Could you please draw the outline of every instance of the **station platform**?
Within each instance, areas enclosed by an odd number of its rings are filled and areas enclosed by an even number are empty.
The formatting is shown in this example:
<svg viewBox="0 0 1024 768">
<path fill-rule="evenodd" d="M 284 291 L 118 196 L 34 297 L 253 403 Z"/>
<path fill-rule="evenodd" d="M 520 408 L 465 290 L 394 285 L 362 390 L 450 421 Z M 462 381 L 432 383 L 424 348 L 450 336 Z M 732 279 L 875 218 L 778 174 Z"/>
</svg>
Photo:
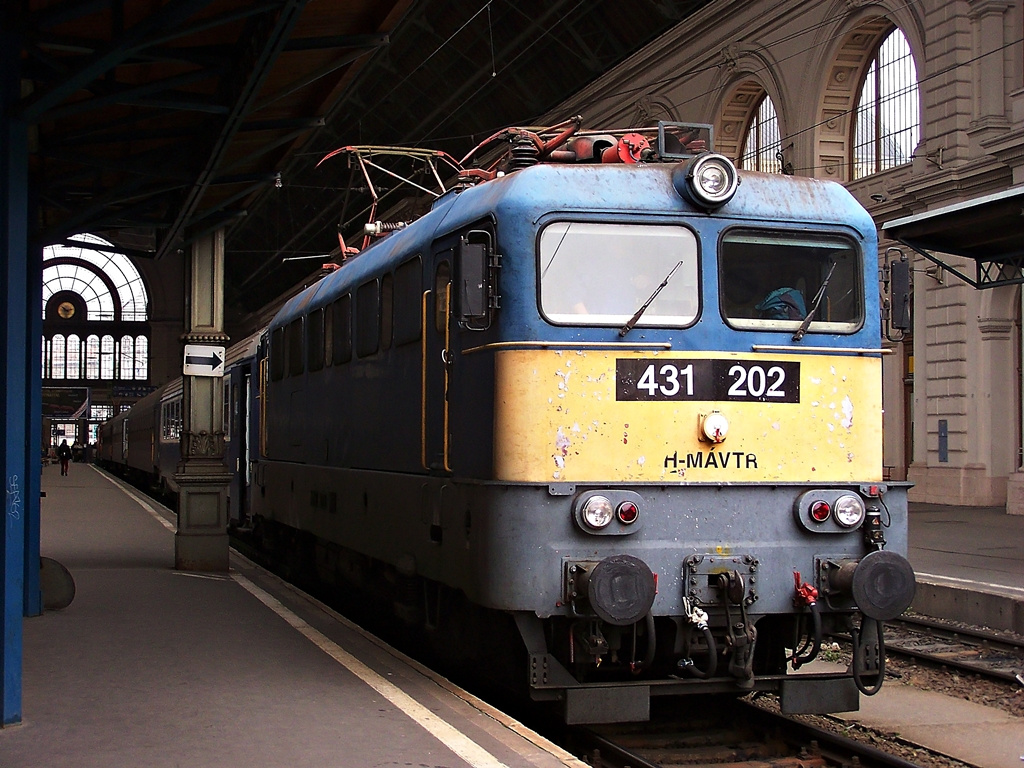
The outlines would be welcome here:
<svg viewBox="0 0 1024 768">
<path fill-rule="evenodd" d="M 919 614 L 1024 634 L 1024 516 L 1007 515 L 1003 507 L 963 507 L 911 503 L 909 521 L 909 558 L 917 577 L 918 586 L 912 609 Z"/>
<path fill-rule="evenodd" d="M 109 768 L 237 766 L 260 768 L 391 765 L 490 768 L 585 768 L 585 764 L 528 729 L 379 642 L 339 616 L 233 553 L 229 575 L 174 571 L 173 520 L 169 512 L 89 464 L 72 464 L 66 478 L 55 465 L 42 468 L 42 556 L 56 559 L 72 572 L 77 590 L 70 607 L 24 620 L 22 724 L 0 729 L 0 765 L 4 768 Z"/>
<path fill-rule="evenodd" d="M 69 477 L 61 477 L 57 466 L 43 467 L 42 555 L 62 562 L 74 576 L 78 592 L 68 608 L 24 621 L 23 723 L 0 730 L 0 767 L 216 766 L 275 767 L 380 765 L 502 768 L 584 768 L 585 764 L 532 731 L 378 641 L 338 615 L 233 553 L 229 575 L 173 571 L 173 514 L 89 464 L 72 464 Z M 1005 516 L 1003 510 L 911 505 L 910 558 L 919 578 L 916 612 L 976 622 L 971 611 L 1015 623 L 1024 612 L 1024 518 Z M 889 681 L 876 697 L 861 697 L 861 711 L 842 715 L 849 721 L 900 734 L 902 738 L 978 766 L 1018 766 L 1024 754 L 1024 721 L 988 708 Z"/>
</svg>

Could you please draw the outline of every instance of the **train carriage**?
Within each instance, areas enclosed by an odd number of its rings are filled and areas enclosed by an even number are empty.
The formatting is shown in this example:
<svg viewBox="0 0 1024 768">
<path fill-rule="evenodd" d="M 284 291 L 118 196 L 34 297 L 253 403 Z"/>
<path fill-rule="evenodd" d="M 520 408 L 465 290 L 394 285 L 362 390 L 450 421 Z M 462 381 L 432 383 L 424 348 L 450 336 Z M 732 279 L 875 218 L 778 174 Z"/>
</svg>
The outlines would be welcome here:
<svg viewBox="0 0 1024 768">
<path fill-rule="evenodd" d="M 738 171 L 723 157 L 708 152 L 671 159 L 663 144 L 639 154 L 636 136 L 580 134 L 557 143 L 521 129 L 504 167 L 473 177 L 435 202 L 430 212 L 379 241 L 285 305 L 269 327 L 260 354 L 260 445 L 251 498 L 253 518 L 270 541 L 304 541 L 322 576 L 375 594 L 407 621 L 427 627 L 467 657 L 500 660 L 509 626 L 526 662 L 520 671 L 534 699 L 558 701 L 569 722 L 644 719 L 651 695 L 754 690 L 779 691 L 786 712 L 846 710 L 881 683 L 882 622 L 905 610 L 914 592 L 914 577 L 906 558 L 906 485 L 882 481 L 881 359 L 876 234 L 872 219 L 841 185 L 825 181 Z M 855 640 L 855 662 L 845 674 L 794 674 L 830 631 L 850 631 Z M 455 605 L 478 608 L 469 624 Z"/>
</svg>

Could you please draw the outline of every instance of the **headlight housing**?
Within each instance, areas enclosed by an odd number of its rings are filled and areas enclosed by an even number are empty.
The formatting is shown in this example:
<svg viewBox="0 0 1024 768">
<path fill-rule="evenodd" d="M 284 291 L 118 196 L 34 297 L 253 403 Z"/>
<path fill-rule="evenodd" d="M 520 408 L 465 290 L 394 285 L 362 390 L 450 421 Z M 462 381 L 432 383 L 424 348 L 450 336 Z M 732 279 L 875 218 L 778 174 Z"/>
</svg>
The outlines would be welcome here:
<svg viewBox="0 0 1024 768">
<path fill-rule="evenodd" d="M 858 526 L 864 519 L 866 512 L 865 505 L 863 501 L 859 496 L 851 494 L 845 494 L 837 499 L 834 505 L 833 513 L 837 522 L 844 527 L 851 528 Z"/>
<path fill-rule="evenodd" d="M 586 501 L 581 510 L 581 516 L 585 524 L 594 529 L 601 529 L 610 524 L 614 517 L 614 507 L 609 499 L 600 495 L 593 495 Z"/>
<path fill-rule="evenodd" d="M 697 156 L 673 171 L 673 183 L 677 192 L 690 201 L 708 210 L 717 209 L 731 200 L 739 186 L 739 176 L 733 163 L 725 156 L 715 153 L 705 153 Z"/>
</svg>

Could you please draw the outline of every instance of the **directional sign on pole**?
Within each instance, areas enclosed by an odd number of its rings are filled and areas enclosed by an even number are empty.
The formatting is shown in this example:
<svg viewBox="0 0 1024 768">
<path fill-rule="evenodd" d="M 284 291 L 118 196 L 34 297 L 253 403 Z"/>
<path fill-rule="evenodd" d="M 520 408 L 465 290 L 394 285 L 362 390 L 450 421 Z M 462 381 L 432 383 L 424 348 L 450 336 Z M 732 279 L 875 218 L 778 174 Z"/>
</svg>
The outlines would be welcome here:
<svg viewBox="0 0 1024 768">
<path fill-rule="evenodd" d="M 184 354 L 183 374 L 194 376 L 223 376 L 224 372 L 225 348 L 221 346 L 195 345 L 185 345 Z"/>
</svg>

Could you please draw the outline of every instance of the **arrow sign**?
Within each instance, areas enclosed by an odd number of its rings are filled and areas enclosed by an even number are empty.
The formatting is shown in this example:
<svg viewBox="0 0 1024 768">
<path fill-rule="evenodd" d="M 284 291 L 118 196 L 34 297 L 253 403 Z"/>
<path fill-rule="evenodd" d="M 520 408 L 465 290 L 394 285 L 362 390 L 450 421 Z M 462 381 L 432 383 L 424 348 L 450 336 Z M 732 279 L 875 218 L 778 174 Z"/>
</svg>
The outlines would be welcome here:
<svg viewBox="0 0 1024 768">
<path fill-rule="evenodd" d="M 185 345 L 184 356 L 183 374 L 194 376 L 223 376 L 224 370 L 225 348 L 220 346 L 194 345 Z"/>
</svg>

